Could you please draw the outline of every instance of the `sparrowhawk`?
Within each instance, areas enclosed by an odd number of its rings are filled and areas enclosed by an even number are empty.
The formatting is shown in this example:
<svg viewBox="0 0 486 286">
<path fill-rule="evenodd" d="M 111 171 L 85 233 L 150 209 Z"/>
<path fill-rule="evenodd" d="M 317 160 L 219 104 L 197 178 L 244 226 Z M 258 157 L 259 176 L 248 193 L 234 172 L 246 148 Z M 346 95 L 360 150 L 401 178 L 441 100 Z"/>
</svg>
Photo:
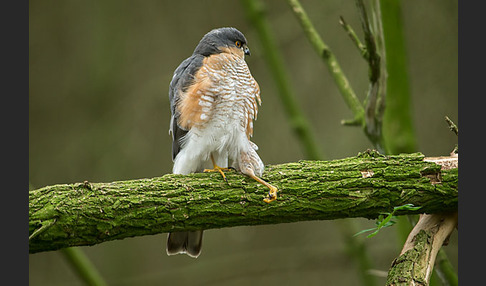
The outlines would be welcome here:
<svg viewBox="0 0 486 286">
<path fill-rule="evenodd" d="M 257 116 L 258 106 L 261 102 L 259 85 L 252 76 L 245 60 L 245 55 L 251 55 L 245 36 L 236 28 L 219 28 L 209 32 L 202 38 L 191 56 L 182 62 L 175 71 L 169 87 L 169 96 L 171 113 L 170 130 L 173 139 L 172 144 L 173 174 L 186 174 L 198 172 L 217 171 L 226 179 L 223 171 L 231 167 L 250 177 L 269 188 L 268 196 L 263 200 L 268 203 L 277 199 L 277 188 L 261 179 L 264 165 L 257 153 L 258 146 L 249 140 L 253 133 L 253 121 Z M 192 257 L 196 257 L 200 254 L 203 230 L 188 232 L 177 232 L 169 233 L 166 250 L 168 255 L 185 253 Z"/>
</svg>

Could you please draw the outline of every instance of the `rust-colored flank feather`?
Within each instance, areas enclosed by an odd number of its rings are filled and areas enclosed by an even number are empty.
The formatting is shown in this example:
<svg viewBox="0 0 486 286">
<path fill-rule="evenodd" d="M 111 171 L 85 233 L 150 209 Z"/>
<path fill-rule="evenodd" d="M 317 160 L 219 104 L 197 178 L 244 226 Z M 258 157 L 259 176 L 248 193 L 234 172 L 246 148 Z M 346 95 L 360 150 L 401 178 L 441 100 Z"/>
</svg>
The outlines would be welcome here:
<svg viewBox="0 0 486 286">
<path fill-rule="evenodd" d="M 172 139 L 173 173 L 182 175 L 199 172 L 219 172 L 227 183 L 228 181 L 224 173 L 230 167 L 255 180 L 268 188 L 268 195 L 262 200 L 268 203 L 276 201 L 278 189 L 260 178 L 263 174 L 265 165 L 257 154 L 258 146 L 249 140 L 253 133 L 253 121 L 257 118 L 258 108 L 261 102 L 259 85 L 252 76 L 244 57 L 250 54 L 246 39 L 243 34 L 234 28 L 220 28 L 211 31 L 204 36 L 196 47 L 192 56 L 183 61 L 176 70 L 170 84 L 169 95 L 172 114 L 170 128 Z M 169 233 L 166 251 L 168 255 L 184 253 L 196 258 L 201 252 L 203 230 Z"/>
</svg>

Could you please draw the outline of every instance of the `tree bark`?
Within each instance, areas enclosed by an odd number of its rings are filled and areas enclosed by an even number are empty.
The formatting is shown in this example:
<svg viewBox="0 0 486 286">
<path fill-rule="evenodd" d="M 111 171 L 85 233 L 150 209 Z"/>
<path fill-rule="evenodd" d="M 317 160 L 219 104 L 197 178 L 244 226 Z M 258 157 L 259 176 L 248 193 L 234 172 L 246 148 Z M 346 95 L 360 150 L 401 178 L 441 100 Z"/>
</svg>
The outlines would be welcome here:
<svg viewBox="0 0 486 286">
<path fill-rule="evenodd" d="M 207 229 L 249 225 L 272 224 L 300 221 L 360 217 L 373 219 L 385 212 L 391 212 L 395 206 L 410 204 L 421 206 L 420 210 L 403 212 L 397 215 L 457 211 L 458 203 L 458 169 L 442 170 L 438 164 L 424 160 L 425 156 L 419 153 L 391 156 L 384 156 L 374 151 L 367 151 L 350 158 L 330 161 L 305 161 L 267 166 L 263 179 L 280 188 L 277 200 L 268 204 L 262 201 L 268 190 L 253 180 L 237 172 L 227 172 L 228 184 L 216 173 L 202 173 L 187 175 L 168 174 L 161 177 L 104 183 L 92 183 L 88 182 L 48 186 L 29 192 L 29 253 L 54 250 L 72 246 L 92 245 L 108 241 L 130 237 L 186 230 Z"/>
<path fill-rule="evenodd" d="M 437 254 L 452 232 L 457 225 L 458 213 L 454 213 L 425 215 L 422 214 L 419 221 L 410 234 L 399 256 L 392 262 L 392 266 L 389 271 L 386 285 L 394 286 L 401 285 L 419 285 L 423 286 L 428 285 L 432 274 Z"/>
<path fill-rule="evenodd" d="M 387 277 L 387 286 L 412 285 L 419 285 L 424 286 L 428 285 L 433 271 L 437 255 L 441 249 L 442 245 L 446 245 L 449 237 L 454 229 L 457 228 L 458 218 L 457 210 L 453 212 L 446 212 L 420 215 L 419 220 L 410 233 L 399 256 L 393 261 Z M 454 169 L 457 170 L 458 166 L 458 158 L 455 153 L 450 157 L 438 157 L 424 159 L 427 161 L 433 162 L 441 166 L 442 171 Z M 454 276 L 452 282 L 457 282 Z"/>
</svg>

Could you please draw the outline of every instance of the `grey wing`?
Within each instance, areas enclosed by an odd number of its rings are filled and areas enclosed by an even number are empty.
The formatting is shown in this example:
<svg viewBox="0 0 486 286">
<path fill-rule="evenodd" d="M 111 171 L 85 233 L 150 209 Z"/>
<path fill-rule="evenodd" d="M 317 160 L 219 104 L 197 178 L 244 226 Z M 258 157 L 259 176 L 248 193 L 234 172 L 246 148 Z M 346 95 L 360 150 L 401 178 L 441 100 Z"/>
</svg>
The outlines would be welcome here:
<svg viewBox="0 0 486 286">
<path fill-rule="evenodd" d="M 180 116 L 177 110 L 177 104 L 178 104 L 182 93 L 186 91 L 187 89 L 193 82 L 195 73 L 200 69 L 203 61 L 203 56 L 197 55 L 193 55 L 182 62 L 175 71 L 169 87 L 169 97 L 171 113 L 170 127 L 169 132 L 172 136 L 172 160 L 174 160 L 181 148 L 181 139 L 188 131 L 179 126 L 178 122 Z"/>
</svg>

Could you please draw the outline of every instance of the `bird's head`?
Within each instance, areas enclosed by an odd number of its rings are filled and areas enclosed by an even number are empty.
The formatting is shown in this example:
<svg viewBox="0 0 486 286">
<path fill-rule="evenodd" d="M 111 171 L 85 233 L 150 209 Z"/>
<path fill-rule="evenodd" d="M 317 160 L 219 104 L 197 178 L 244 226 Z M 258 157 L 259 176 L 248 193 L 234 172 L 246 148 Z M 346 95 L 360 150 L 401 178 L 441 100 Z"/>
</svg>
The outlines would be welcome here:
<svg viewBox="0 0 486 286">
<path fill-rule="evenodd" d="M 195 49 L 193 54 L 200 54 L 204 56 L 208 56 L 224 52 L 229 52 L 237 54 L 243 57 L 246 55 L 250 55 L 250 51 L 247 45 L 247 41 L 244 35 L 240 31 L 235 28 L 230 27 L 226 27 L 212 30 L 205 35 L 203 37 Z"/>
</svg>

